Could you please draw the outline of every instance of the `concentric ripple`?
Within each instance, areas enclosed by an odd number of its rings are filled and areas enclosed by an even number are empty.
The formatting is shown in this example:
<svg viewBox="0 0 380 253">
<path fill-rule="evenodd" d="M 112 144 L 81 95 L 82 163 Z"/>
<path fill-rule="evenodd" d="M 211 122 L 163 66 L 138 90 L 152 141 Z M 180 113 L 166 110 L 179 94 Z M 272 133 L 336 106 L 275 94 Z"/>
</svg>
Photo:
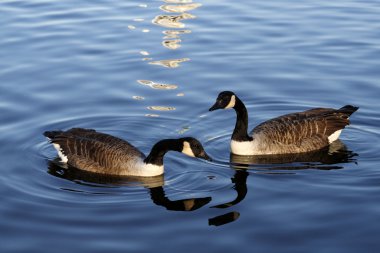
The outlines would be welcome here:
<svg viewBox="0 0 380 253">
<path fill-rule="evenodd" d="M 231 175 L 230 171 L 221 169 L 213 170 L 201 169 L 203 170 L 193 170 L 189 171 L 181 172 L 177 174 L 172 174 L 167 177 L 166 183 L 169 188 L 177 191 L 186 192 L 209 192 L 217 191 L 223 189 L 230 188 L 231 184 Z"/>
<path fill-rule="evenodd" d="M 20 167 L 15 175 L 22 173 L 29 176 L 9 181 L 9 187 L 35 198 L 49 198 L 45 201 L 56 201 L 73 203 L 81 199 L 81 204 L 94 202 L 99 203 L 136 202 L 146 205 L 152 203 L 149 188 L 166 187 L 167 184 L 173 185 L 173 181 L 180 190 L 180 182 L 185 184 L 186 176 L 179 179 L 168 178 L 161 176 L 155 178 L 111 177 L 84 172 L 73 168 L 68 168 L 59 164 L 55 150 L 42 135 L 43 131 L 57 129 L 67 129 L 73 127 L 94 128 L 98 131 L 104 132 L 127 140 L 146 154 L 150 151 L 151 146 L 159 140 L 157 136 L 143 134 L 152 131 L 163 133 L 162 138 L 177 138 L 177 127 L 173 128 L 174 125 L 183 125 L 182 119 L 163 117 L 123 116 L 125 117 L 102 117 L 80 118 L 49 123 L 38 126 L 35 136 L 28 136 L 29 140 L 19 147 L 31 165 L 30 169 Z M 175 156 L 176 164 L 181 165 L 184 155 Z M 170 159 L 166 159 L 165 167 L 172 167 Z M 88 196 L 84 199 L 78 198 L 78 194 Z M 206 182 L 198 182 L 202 185 Z"/>
</svg>

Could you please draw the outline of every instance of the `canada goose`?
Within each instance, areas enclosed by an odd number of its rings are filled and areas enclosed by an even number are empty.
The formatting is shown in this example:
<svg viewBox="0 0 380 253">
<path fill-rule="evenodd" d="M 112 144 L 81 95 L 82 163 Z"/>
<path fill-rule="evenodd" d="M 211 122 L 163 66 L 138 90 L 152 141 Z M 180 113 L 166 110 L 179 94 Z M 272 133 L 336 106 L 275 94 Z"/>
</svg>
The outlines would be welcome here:
<svg viewBox="0 0 380 253">
<path fill-rule="evenodd" d="M 43 134 L 51 141 L 63 163 L 67 163 L 72 166 L 83 170 L 102 174 L 128 176 L 155 176 L 163 174 L 164 170 L 163 162 L 163 158 L 166 153 L 171 150 L 181 152 L 189 156 L 211 160 L 204 150 L 200 142 L 194 138 L 189 137 L 176 139 L 167 139 L 157 142 L 152 148 L 150 153 L 146 158 L 143 153 L 126 141 L 116 137 L 90 129 L 77 128 L 73 128 L 67 131 L 47 131 Z"/>
<path fill-rule="evenodd" d="M 254 155 L 277 154 L 285 154 L 307 152 L 320 149 L 337 140 L 343 128 L 350 123 L 349 116 L 359 108 L 351 105 L 347 105 L 339 109 L 323 108 L 318 108 L 312 109 L 302 112 L 287 114 L 264 122 L 255 127 L 248 136 L 247 132 L 248 126 L 248 114 L 244 104 L 232 91 L 223 91 L 218 96 L 215 103 L 209 110 L 210 111 L 221 109 L 233 108 L 237 115 L 235 127 L 231 139 L 231 153 L 238 155 Z"/>
</svg>

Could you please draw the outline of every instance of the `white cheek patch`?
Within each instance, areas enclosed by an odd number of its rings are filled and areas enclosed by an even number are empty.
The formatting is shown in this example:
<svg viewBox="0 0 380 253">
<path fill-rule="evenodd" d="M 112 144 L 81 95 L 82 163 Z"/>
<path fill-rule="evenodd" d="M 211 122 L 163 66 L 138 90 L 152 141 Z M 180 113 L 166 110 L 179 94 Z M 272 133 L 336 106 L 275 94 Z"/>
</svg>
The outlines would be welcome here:
<svg viewBox="0 0 380 253">
<path fill-rule="evenodd" d="M 189 156 L 194 157 L 195 157 L 195 156 L 190 146 L 190 143 L 186 141 L 183 144 L 183 148 L 182 153 L 183 153 Z"/>
<path fill-rule="evenodd" d="M 67 156 L 64 155 L 62 149 L 61 149 L 59 144 L 53 143 L 54 148 L 57 150 L 58 154 L 58 156 L 62 159 L 60 160 L 64 163 L 67 163 L 68 161 L 68 160 Z"/>
<path fill-rule="evenodd" d="M 229 108 L 233 108 L 234 107 L 236 102 L 236 98 L 235 95 L 232 95 L 229 103 L 225 108 L 225 109 Z"/>
</svg>

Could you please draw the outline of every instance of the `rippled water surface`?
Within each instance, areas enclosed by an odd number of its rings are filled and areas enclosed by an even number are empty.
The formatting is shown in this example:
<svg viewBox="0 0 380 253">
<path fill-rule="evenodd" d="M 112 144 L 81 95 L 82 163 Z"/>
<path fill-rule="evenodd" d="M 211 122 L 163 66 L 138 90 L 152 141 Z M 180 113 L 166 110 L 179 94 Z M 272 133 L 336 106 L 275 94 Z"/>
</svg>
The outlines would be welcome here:
<svg viewBox="0 0 380 253">
<path fill-rule="evenodd" d="M 259 252 L 373 252 L 380 248 L 378 237 L 380 233 L 380 170 L 379 166 L 380 120 L 379 106 L 380 84 L 380 5 L 378 1 L 244 1 L 169 0 L 165 1 L 105 1 L 6 0 L 0 2 L 0 131 L 1 252 Z M 342 133 L 340 142 L 326 150 L 304 157 L 280 157 L 270 164 L 263 157 L 253 160 L 229 155 L 229 141 L 236 115 L 231 111 L 208 112 L 218 93 L 224 90 L 234 90 L 245 103 L 250 113 L 250 128 L 265 120 L 285 113 L 317 107 L 340 107 L 348 103 L 361 107 L 351 118 L 352 124 Z M 192 136 L 201 141 L 215 162 L 201 161 L 172 152 L 165 157 L 165 175 L 153 178 L 122 178 L 102 177 L 56 166 L 56 153 L 41 134 L 45 131 L 73 127 L 93 128 L 128 140 L 146 154 L 159 139 Z"/>
</svg>

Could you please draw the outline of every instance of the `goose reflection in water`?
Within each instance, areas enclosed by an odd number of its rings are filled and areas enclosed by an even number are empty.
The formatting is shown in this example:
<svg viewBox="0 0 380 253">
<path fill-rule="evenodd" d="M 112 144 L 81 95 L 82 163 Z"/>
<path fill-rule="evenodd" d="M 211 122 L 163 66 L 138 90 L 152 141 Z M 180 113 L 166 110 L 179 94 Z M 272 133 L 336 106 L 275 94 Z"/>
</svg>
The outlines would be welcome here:
<svg viewBox="0 0 380 253">
<path fill-rule="evenodd" d="M 329 170 L 345 168 L 340 164 L 355 162 L 357 154 L 347 149 L 347 147 L 339 140 L 337 140 L 324 149 L 312 152 L 287 155 L 243 156 L 241 156 L 230 154 L 230 167 L 235 170 L 235 174 L 231 179 L 234 185 L 233 188 L 236 192 L 236 197 L 231 201 L 213 206 L 212 208 L 221 208 L 219 209 L 231 208 L 244 200 L 248 192 L 247 183 L 247 179 L 249 175 L 249 171 L 255 171 L 259 170 L 261 173 L 274 174 L 272 170 L 277 170 L 277 174 L 289 174 L 290 171 L 309 169 Z M 236 210 L 228 213 L 209 219 L 209 225 L 219 226 L 234 221 L 239 218 L 240 214 Z"/>
<path fill-rule="evenodd" d="M 152 200 L 154 204 L 165 207 L 167 210 L 176 211 L 193 211 L 198 209 L 209 203 L 211 201 L 211 197 L 195 198 L 175 200 L 171 200 L 167 197 L 163 188 L 164 182 L 164 176 L 162 175 L 151 177 L 112 176 L 94 173 L 89 172 L 77 169 L 73 167 L 61 165 L 58 161 L 48 161 L 48 173 L 54 176 L 79 183 L 84 185 L 89 184 L 93 186 L 103 187 L 112 186 L 133 185 L 142 186 L 148 189 Z"/>
<path fill-rule="evenodd" d="M 232 189 L 236 192 L 236 196 L 231 200 L 227 202 L 212 206 L 210 208 L 229 209 L 243 201 L 248 193 L 247 181 L 248 177 L 251 173 L 282 174 L 288 174 L 292 171 L 309 169 L 330 170 L 344 168 L 343 164 L 355 162 L 357 154 L 349 150 L 341 141 L 337 140 L 324 149 L 313 152 L 288 155 L 245 156 L 230 155 L 230 166 L 234 171 L 234 175 L 230 178 L 233 185 Z M 63 168 L 62 165 L 57 165 L 59 161 L 49 161 L 48 167 L 48 172 L 57 177 L 62 178 L 82 184 L 101 185 L 135 185 L 142 186 L 148 189 L 152 200 L 154 204 L 165 207 L 167 210 L 176 211 L 191 211 L 199 209 L 211 202 L 212 197 L 195 198 L 175 200 L 170 200 L 166 195 L 164 189 L 164 175 L 153 177 L 128 177 L 106 176 L 79 170 L 74 168 L 68 167 Z M 240 216 L 239 212 L 233 210 L 209 219 L 207 224 L 214 226 L 221 226 L 236 221 Z"/>
<path fill-rule="evenodd" d="M 341 169 L 345 168 L 340 164 L 355 162 L 357 154 L 348 149 L 342 141 L 336 140 L 328 146 L 322 149 L 310 152 L 289 154 L 273 155 L 240 156 L 238 155 L 230 154 L 230 162 L 232 167 L 239 168 L 246 168 L 251 167 L 265 172 L 272 170 L 287 170 L 285 171 L 294 170 L 315 169 L 324 170 Z"/>
</svg>

